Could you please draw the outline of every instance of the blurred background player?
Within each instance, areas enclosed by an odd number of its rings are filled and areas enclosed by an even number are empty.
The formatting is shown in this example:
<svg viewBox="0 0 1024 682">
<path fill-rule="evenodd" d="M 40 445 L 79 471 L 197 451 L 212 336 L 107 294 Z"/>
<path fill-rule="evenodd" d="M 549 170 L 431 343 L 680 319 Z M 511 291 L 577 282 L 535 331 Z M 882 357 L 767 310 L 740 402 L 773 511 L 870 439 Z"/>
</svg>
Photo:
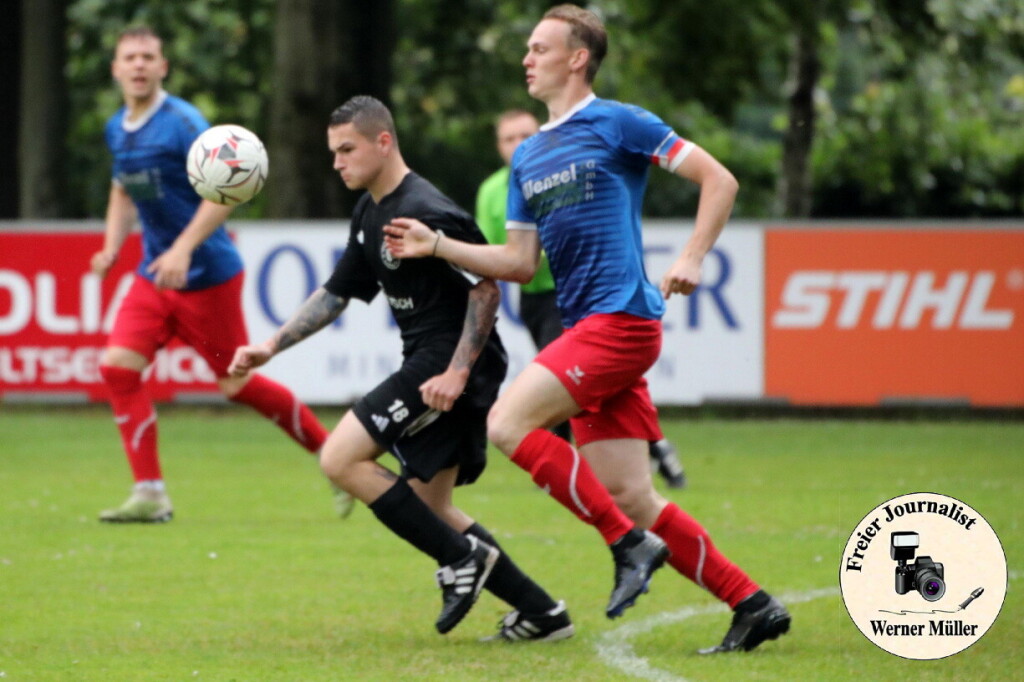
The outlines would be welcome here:
<svg viewBox="0 0 1024 682">
<path fill-rule="evenodd" d="M 186 173 L 186 154 L 194 138 L 210 126 L 195 107 L 161 89 L 168 70 L 161 39 L 148 27 L 132 27 L 119 34 L 111 71 L 122 91 L 125 105 L 106 123 L 106 142 L 113 156 L 113 178 L 106 215 L 103 248 L 91 257 L 91 269 L 102 278 L 108 273 L 137 218 L 142 226 L 143 258 L 130 289 L 119 308 L 100 367 L 135 482 L 130 498 L 119 507 L 101 512 L 102 522 L 162 522 L 172 519 L 173 509 L 165 488 L 158 455 L 156 411 L 142 384 L 142 371 L 151 363 L 156 352 L 176 336 L 196 349 L 215 373 L 218 387 L 230 400 L 251 406 L 313 454 L 319 450 L 327 434 L 312 412 L 285 387 L 258 374 L 242 378 L 229 376 L 227 370 L 235 348 L 248 342 L 241 304 L 243 264 L 223 225 L 232 208 L 201 199 L 191 188 Z M 342 512 L 352 501 L 342 495 L 336 498 Z"/>
<path fill-rule="evenodd" d="M 607 49 L 607 32 L 596 14 L 567 3 L 548 10 L 531 33 L 523 62 L 528 93 L 548 106 L 549 120 L 538 133 L 522 142 L 512 159 L 507 215 L 508 241 L 504 246 L 472 245 L 449 239 L 412 220 L 397 220 L 387 227 L 389 248 L 400 257 L 432 254 L 487 276 L 525 282 L 533 276 L 542 246 L 549 258 L 566 331 L 539 354 L 499 397 L 487 420 L 490 440 L 566 508 L 599 531 L 613 552 L 617 583 L 605 613 L 614 618 L 640 594 L 666 554 L 676 570 L 733 608 L 733 621 L 722 642 L 705 652 L 749 650 L 790 630 L 790 616 L 785 607 L 716 549 L 704 528 L 682 509 L 660 496 L 652 485 L 646 445 L 656 434 L 657 416 L 643 376 L 660 354 L 665 300 L 674 293 L 691 294 L 700 282 L 702 261 L 717 239 L 732 210 L 738 185 L 733 175 L 707 152 L 680 137 L 654 114 L 635 106 L 596 98 L 592 83 Z M 700 186 L 694 231 L 657 289 L 644 272 L 640 211 L 649 168 L 654 163 Z M 570 417 L 579 452 L 544 428 Z M 640 588 L 627 596 L 619 585 L 630 583 Z"/>
<path fill-rule="evenodd" d="M 272 338 L 262 344 L 238 348 L 231 370 L 239 377 L 334 321 L 354 298 L 369 302 L 383 289 L 401 333 L 404 359 L 398 371 L 357 401 L 326 440 L 320 463 L 330 480 L 364 502 L 388 529 L 437 561 L 443 606 L 435 627 L 445 634 L 467 614 L 482 586 L 517 609 L 501 620 L 496 638 L 508 640 L 558 640 L 574 634 L 564 603 L 557 603 L 514 564 L 486 529 L 452 503 L 453 487 L 474 482 L 486 464 L 486 417 L 507 371 L 507 357 L 494 326 L 501 294 L 494 280 L 456 269 L 439 259 L 404 262 L 394 259 L 384 246 L 383 226 L 397 216 L 417 216 L 455 240 L 486 243 L 470 216 L 404 163 L 390 110 L 372 96 L 354 97 L 332 113 L 326 135 L 336 170 L 349 190 L 366 190 L 354 208 L 347 247 L 329 279 Z M 376 462 L 386 450 L 401 462 L 401 477 Z"/>
<path fill-rule="evenodd" d="M 481 183 L 476 198 L 476 221 L 490 244 L 506 244 L 506 208 L 512 155 L 521 142 L 537 132 L 540 124 L 532 113 L 523 109 L 512 109 L 500 114 L 495 124 L 496 146 L 504 165 Z M 537 350 L 541 350 L 561 334 L 563 329 L 556 296 L 555 285 L 546 256 L 542 250 L 535 277 L 519 287 L 519 315 Z M 686 484 L 686 475 L 673 445 L 659 431 L 659 437 L 648 445 L 653 465 L 670 488 L 683 488 Z M 572 437 L 568 421 L 552 427 L 552 432 L 570 442 Z"/>
</svg>

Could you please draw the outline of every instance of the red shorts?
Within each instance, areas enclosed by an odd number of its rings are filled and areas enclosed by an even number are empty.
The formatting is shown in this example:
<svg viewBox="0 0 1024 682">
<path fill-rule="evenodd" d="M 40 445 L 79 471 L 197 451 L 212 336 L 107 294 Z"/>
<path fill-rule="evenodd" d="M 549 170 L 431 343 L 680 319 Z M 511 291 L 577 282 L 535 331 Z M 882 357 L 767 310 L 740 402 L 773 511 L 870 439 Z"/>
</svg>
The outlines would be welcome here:
<svg viewBox="0 0 1024 682">
<path fill-rule="evenodd" d="M 159 289 L 150 281 L 137 275 L 121 304 L 108 341 L 109 346 L 124 347 L 142 354 L 151 362 L 157 350 L 176 337 L 193 347 L 204 359 L 219 379 L 228 376 L 227 369 L 237 347 L 249 343 L 241 303 L 241 296 L 244 273 L 239 273 L 228 281 L 202 290 L 186 291 Z"/>
<path fill-rule="evenodd" d="M 570 420 L 574 436 L 579 447 L 595 441 L 624 438 L 634 438 L 649 441 L 659 440 L 662 436 L 644 375 L 657 359 L 661 349 L 662 335 L 661 322 L 622 313 L 592 315 L 582 320 L 543 349 L 534 360 L 556 375 L 583 411 Z"/>
</svg>

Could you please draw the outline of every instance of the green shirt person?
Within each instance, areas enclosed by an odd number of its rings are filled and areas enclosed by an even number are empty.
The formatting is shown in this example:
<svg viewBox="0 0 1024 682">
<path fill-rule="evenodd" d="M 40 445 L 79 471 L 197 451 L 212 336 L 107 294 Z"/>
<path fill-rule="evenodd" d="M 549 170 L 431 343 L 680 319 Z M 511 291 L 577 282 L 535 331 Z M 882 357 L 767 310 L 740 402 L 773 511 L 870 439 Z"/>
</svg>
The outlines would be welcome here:
<svg viewBox="0 0 1024 682">
<path fill-rule="evenodd" d="M 539 125 L 535 116 L 527 110 L 516 109 L 503 112 L 496 121 L 496 137 L 497 149 L 505 165 L 486 179 L 479 188 L 476 200 L 475 221 L 490 244 L 501 244 L 506 242 L 506 204 L 512 155 L 520 143 L 538 131 Z M 554 281 L 546 257 L 543 253 L 535 275 L 530 282 L 521 285 L 519 314 L 539 351 L 562 333 L 561 319 L 557 306 Z"/>
</svg>

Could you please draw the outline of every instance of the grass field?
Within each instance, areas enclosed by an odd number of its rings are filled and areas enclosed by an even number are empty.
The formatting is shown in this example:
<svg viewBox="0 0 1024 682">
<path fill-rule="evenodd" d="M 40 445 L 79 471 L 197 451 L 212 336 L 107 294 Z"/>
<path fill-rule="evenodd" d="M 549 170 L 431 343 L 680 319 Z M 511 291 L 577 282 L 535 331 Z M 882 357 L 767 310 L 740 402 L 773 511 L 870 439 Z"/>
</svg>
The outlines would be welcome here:
<svg viewBox="0 0 1024 682">
<path fill-rule="evenodd" d="M 721 549 L 773 593 L 790 596 L 793 631 L 749 654 L 699 658 L 693 650 L 718 642 L 728 625 L 728 614 L 714 611 L 715 600 L 670 570 L 659 572 L 650 593 L 617 622 L 604 619 L 603 610 L 611 584 L 611 562 L 599 536 L 534 488 L 528 477 L 496 454 L 480 483 L 459 493 L 458 503 L 490 528 L 518 562 L 557 597 L 567 599 L 578 635 L 563 643 L 514 646 L 476 641 L 492 632 L 507 607 L 486 593 L 464 622 L 445 638 L 432 629 L 439 603 L 431 562 L 386 532 L 363 506 L 344 522 L 334 518 L 328 488 L 311 459 L 252 413 L 227 409 L 163 408 L 160 426 L 165 473 L 176 508 L 176 520 L 163 526 L 108 526 L 96 522 L 96 511 L 120 502 L 131 483 L 107 410 L 0 407 L 0 677 L 5 682 L 27 680 L 574 680 L 821 680 L 858 679 L 1021 680 L 1024 610 L 1018 568 L 1024 559 L 1021 501 L 1024 485 L 1024 426 L 1021 422 L 776 420 L 689 418 L 666 422 L 666 433 L 680 447 L 690 479 L 689 490 L 665 492 L 704 523 Z M 985 516 L 1000 536 L 1012 575 L 1002 614 L 985 637 L 962 654 L 938 661 L 909 661 L 889 655 L 864 639 L 847 616 L 838 592 L 838 570 L 845 541 L 862 516 L 886 498 L 913 491 L 938 491 L 964 500 Z M 326 410 L 320 414 L 332 426 L 340 413 Z"/>
</svg>

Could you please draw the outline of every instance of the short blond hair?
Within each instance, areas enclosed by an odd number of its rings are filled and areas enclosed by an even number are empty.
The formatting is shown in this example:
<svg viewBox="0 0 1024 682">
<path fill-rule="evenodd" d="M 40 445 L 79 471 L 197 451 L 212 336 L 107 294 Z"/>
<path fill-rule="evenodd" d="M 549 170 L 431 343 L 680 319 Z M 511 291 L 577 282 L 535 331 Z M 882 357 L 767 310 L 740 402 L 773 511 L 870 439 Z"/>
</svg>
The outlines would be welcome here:
<svg viewBox="0 0 1024 682">
<path fill-rule="evenodd" d="M 592 12 L 578 6 L 570 4 L 563 4 L 551 8 L 543 15 L 543 19 L 552 19 L 565 22 L 570 25 L 569 47 L 574 49 L 583 48 L 588 50 L 589 58 L 585 75 L 587 83 L 592 83 L 601 64 L 607 53 L 608 39 L 606 30 L 600 18 Z"/>
</svg>

